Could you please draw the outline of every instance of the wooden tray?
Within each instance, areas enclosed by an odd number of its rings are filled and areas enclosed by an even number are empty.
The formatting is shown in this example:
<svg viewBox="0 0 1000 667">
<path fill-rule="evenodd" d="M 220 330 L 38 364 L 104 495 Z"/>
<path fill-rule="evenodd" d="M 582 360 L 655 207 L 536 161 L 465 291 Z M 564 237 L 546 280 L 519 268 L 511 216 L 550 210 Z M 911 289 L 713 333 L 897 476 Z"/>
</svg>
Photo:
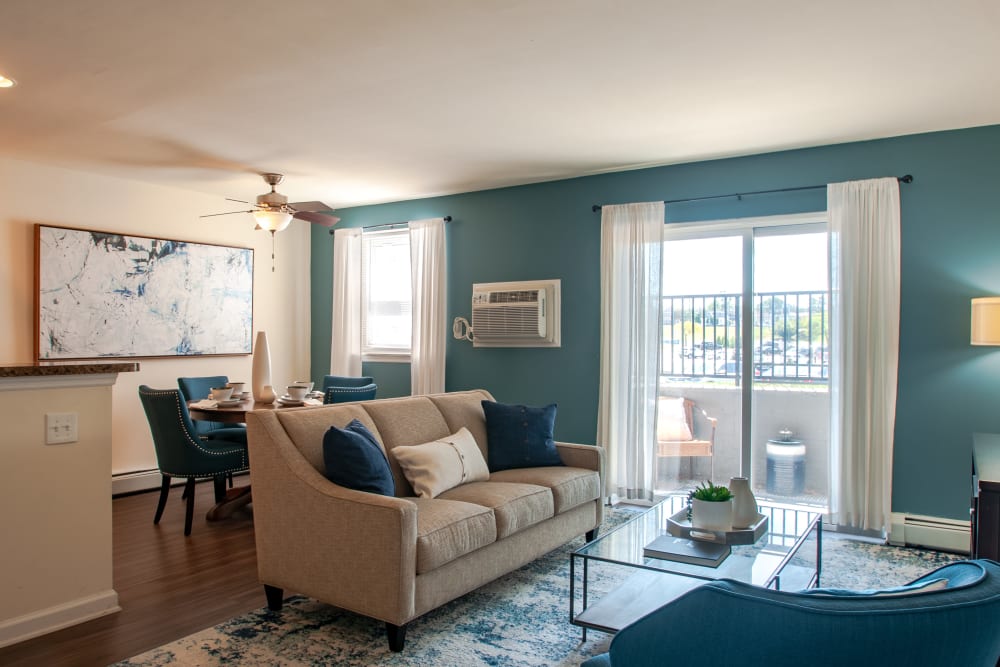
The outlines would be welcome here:
<svg viewBox="0 0 1000 667">
<path fill-rule="evenodd" d="M 726 531 L 717 531 L 702 529 L 693 529 L 687 517 L 687 509 L 683 509 L 667 519 L 667 530 L 672 535 L 692 539 L 734 545 L 753 544 L 767 532 L 769 522 L 767 516 L 758 513 L 758 518 L 749 528 Z"/>
</svg>

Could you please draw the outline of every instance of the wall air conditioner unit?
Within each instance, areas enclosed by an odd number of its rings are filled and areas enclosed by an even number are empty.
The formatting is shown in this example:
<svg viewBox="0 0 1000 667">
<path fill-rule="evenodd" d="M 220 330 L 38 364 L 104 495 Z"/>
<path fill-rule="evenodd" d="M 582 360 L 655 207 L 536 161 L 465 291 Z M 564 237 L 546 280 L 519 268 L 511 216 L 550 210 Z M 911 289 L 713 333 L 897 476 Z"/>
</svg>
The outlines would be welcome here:
<svg viewBox="0 0 1000 667">
<path fill-rule="evenodd" d="M 472 334 L 474 347 L 557 347 L 561 346 L 560 325 L 560 280 L 473 284 L 472 297 Z"/>
</svg>

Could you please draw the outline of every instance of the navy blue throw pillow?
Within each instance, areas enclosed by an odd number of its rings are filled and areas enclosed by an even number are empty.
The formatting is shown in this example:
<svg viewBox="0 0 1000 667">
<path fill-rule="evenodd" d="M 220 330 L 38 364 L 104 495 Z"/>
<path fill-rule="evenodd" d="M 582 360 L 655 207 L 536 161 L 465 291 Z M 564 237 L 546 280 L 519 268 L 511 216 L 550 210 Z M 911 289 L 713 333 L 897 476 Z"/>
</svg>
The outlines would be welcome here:
<svg viewBox="0 0 1000 667">
<path fill-rule="evenodd" d="M 491 472 L 516 468 L 563 465 L 553 438 L 557 404 L 536 408 L 520 405 L 507 405 L 484 400 L 482 406 L 485 414 L 488 445 L 488 467 Z"/>
<path fill-rule="evenodd" d="M 374 436 L 359 420 L 354 419 L 342 429 L 332 426 L 323 437 L 323 454 L 327 478 L 338 485 L 357 490 L 391 496 L 395 494 L 394 480 L 386 457 Z"/>
</svg>

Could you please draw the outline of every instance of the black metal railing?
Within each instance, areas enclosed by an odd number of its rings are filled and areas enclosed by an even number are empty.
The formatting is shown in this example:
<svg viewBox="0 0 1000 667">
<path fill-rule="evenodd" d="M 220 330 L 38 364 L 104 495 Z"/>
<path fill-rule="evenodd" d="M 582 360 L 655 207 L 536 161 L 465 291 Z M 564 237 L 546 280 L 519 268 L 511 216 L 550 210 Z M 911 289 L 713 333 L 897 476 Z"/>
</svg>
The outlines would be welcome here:
<svg viewBox="0 0 1000 667">
<path fill-rule="evenodd" d="M 829 360 L 828 348 L 829 300 L 827 291 L 757 293 L 753 298 L 753 371 L 756 382 L 789 383 L 827 383 Z M 743 298 L 739 295 L 681 295 L 663 297 L 663 342 L 661 374 L 673 378 L 691 378 L 732 379 L 738 384 L 742 373 L 741 312 Z"/>
</svg>

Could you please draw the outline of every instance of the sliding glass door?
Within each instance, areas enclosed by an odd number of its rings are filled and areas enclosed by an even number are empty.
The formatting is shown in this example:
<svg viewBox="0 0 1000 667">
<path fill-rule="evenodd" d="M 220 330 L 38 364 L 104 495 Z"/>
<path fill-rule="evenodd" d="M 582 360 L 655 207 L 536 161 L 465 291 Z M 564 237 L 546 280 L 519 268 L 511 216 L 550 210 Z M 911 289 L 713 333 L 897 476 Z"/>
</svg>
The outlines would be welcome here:
<svg viewBox="0 0 1000 667">
<path fill-rule="evenodd" d="M 689 225 L 668 225 L 664 248 L 663 303 L 663 339 L 658 410 L 657 492 L 683 493 L 705 479 L 724 484 L 733 476 L 749 476 L 755 495 L 775 501 L 824 507 L 827 501 L 829 424 L 828 355 L 829 300 L 827 243 L 824 214 Z"/>
</svg>

